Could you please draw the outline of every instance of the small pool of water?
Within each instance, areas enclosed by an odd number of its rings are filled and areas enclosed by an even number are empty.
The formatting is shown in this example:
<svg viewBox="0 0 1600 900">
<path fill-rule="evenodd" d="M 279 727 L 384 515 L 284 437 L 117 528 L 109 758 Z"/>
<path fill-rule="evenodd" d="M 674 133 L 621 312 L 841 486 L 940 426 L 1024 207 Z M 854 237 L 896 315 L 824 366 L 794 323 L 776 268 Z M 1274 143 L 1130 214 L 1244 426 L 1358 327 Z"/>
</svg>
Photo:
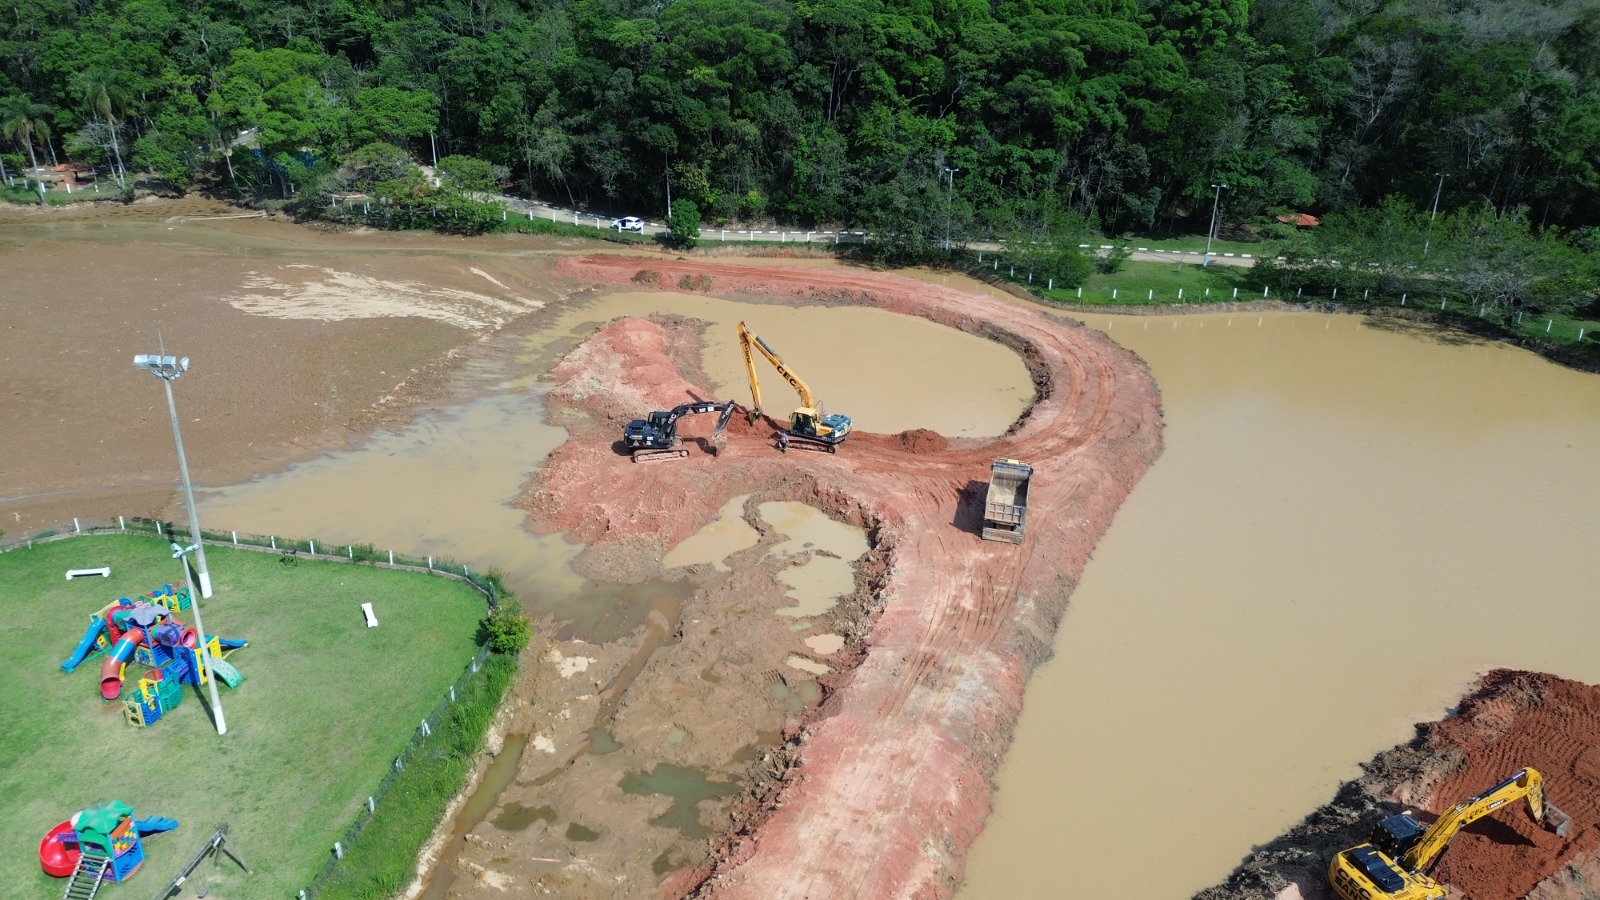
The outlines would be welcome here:
<svg viewBox="0 0 1600 900">
<path fill-rule="evenodd" d="M 675 828 L 688 838 L 703 838 L 709 836 L 710 830 L 699 821 L 698 803 L 727 796 L 737 792 L 737 787 L 731 783 L 710 781 L 704 771 L 662 762 L 648 773 L 630 773 L 622 778 L 618 785 L 624 792 L 637 795 L 660 794 L 673 798 L 673 803 L 663 815 L 651 820 L 652 824 Z"/>
</svg>

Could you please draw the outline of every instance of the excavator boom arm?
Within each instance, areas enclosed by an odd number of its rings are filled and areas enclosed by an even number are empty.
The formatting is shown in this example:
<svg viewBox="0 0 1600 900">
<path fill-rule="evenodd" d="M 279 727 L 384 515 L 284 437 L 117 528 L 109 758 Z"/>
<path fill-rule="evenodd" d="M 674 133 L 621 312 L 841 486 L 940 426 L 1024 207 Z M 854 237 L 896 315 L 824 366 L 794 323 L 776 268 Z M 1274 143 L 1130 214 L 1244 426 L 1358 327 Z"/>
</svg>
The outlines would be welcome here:
<svg viewBox="0 0 1600 900">
<path fill-rule="evenodd" d="M 802 408 L 815 409 L 814 397 L 808 385 L 796 374 L 784 364 L 780 356 L 758 336 L 749 330 L 742 321 L 739 326 L 739 335 L 756 409 L 758 412 L 761 406 L 758 380 L 752 354 L 752 347 L 762 355 L 797 392 L 800 398 Z"/>
<path fill-rule="evenodd" d="M 1558 811 L 1547 824 L 1547 815 L 1551 810 L 1545 800 L 1541 773 L 1534 769 L 1525 768 L 1488 791 L 1460 802 L 1439 817 L 1411 850 L 1402 857 L 1401 864 L 1411 871 L 1428 871 L 1437 861 L 1456 834 L 1468 825 L 1510 803 L 1526 797 L 1533 819 L 1544 826 L 1560 829 L 1566 816 Z"/>
</svg>

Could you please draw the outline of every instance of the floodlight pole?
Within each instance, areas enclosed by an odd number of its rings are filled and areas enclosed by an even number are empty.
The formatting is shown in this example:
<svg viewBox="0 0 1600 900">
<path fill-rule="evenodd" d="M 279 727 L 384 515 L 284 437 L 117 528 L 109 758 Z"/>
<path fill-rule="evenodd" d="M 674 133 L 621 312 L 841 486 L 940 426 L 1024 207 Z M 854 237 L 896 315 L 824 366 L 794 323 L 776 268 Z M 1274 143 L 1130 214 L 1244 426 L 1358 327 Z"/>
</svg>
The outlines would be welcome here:
<svg viewBox="0 0 1600 900">
<path fill-rule="evenodd" d="M 1215 190 L 1213 209 L 1211 219 L 1209 223 L 1206 249 L 1202 264 L 1203 267 L 1208 267 L 1211 254 L 1212 240 L 1219 224 L 1217 216 L 1220 198 L 1220 191 L 1226 188 L 1227 184 L 1217 183 L 1211 185 Z"/>
<path fill-rule="evenodd" d="M 180 470 L 181 480 L 191 531 L 191 539 L 196 547 L 196 574 L 202 598 L 210 599 L 212 595 L 212 588 L 185 454 L 171 383 L 180 373 L 175 367 L 169 372 L 149 368 L 163 383 L 167 398 Z"/>
<path fill-rule="evenodd" d="M 217 676 L 209 650 L 209 638 L 203 626 L 198 599 L 191 588 L 190 594 L 191 610 L 193 612 L 203 676 L 208 684 L 216 728 L 219 736 L 226 734 L 227 729 L 223 710 L 217 685 Z M 189 573 L 187 553 L 192 552 L 199 552 L 201 546 L 197 543 L 185 548 L 178 542 L 172 542 L 174 556 L 180 559 L 186 579 Z"/>
<path fill-rule="evenodd" d="M 1433 200 L 1428 229 L 1424 247 L 1423 256 L 1427 257 L 1431 243 L 1431 229 L 1437 214 L 1437 209 L 1443 184 L 1448 173 L 1442 171 L 1437 173 L 1438 182 L 1436 188 L 1436 192 Z"/>
</svg>

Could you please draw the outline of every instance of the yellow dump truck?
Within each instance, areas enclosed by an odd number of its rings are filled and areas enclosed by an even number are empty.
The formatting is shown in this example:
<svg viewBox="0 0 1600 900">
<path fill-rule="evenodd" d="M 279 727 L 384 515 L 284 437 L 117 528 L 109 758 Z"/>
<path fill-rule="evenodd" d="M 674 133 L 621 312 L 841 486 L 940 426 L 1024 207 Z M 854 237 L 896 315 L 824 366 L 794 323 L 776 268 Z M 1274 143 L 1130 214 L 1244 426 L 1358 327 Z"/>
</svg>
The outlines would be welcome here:
<svg viewBox="0 0 1600 900">
<path fill-rule="evenodd" d="M 1005 541 L 1020 545 L 1023 540 L 1029 484 L 1033 470 L 1031 466 L 1018 460 L 1001 458 L 994 461 L 991 468 L 991 476 L 985 500 L 982 537 L 987 540 Z"/>
</svg>

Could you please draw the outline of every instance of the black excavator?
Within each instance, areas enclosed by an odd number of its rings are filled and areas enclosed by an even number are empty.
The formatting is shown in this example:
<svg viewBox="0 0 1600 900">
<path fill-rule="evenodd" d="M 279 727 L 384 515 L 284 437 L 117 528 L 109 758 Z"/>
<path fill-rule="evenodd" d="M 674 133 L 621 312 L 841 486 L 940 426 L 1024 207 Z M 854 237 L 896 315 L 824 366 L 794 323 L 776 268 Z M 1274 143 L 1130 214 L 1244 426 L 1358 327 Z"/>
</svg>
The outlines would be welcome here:
<svg viewBox="0 0 1600 900">
<path fill-rule="evenodd" d="M 734 412 L 735 404 L 730 401 L 697 401 L 680 405 L 671 410 L 650 412 L 647 418 L 633 420 L 624 428 L 623 442 L 630 451 L 635 463 L 684 458 L 690 454 L 677 433 L 677 423 L 683 416 L 710 413 L 720 413 L 711 440 L 713 452 L 725 442 L 725 429 Z"/>
</svg>

